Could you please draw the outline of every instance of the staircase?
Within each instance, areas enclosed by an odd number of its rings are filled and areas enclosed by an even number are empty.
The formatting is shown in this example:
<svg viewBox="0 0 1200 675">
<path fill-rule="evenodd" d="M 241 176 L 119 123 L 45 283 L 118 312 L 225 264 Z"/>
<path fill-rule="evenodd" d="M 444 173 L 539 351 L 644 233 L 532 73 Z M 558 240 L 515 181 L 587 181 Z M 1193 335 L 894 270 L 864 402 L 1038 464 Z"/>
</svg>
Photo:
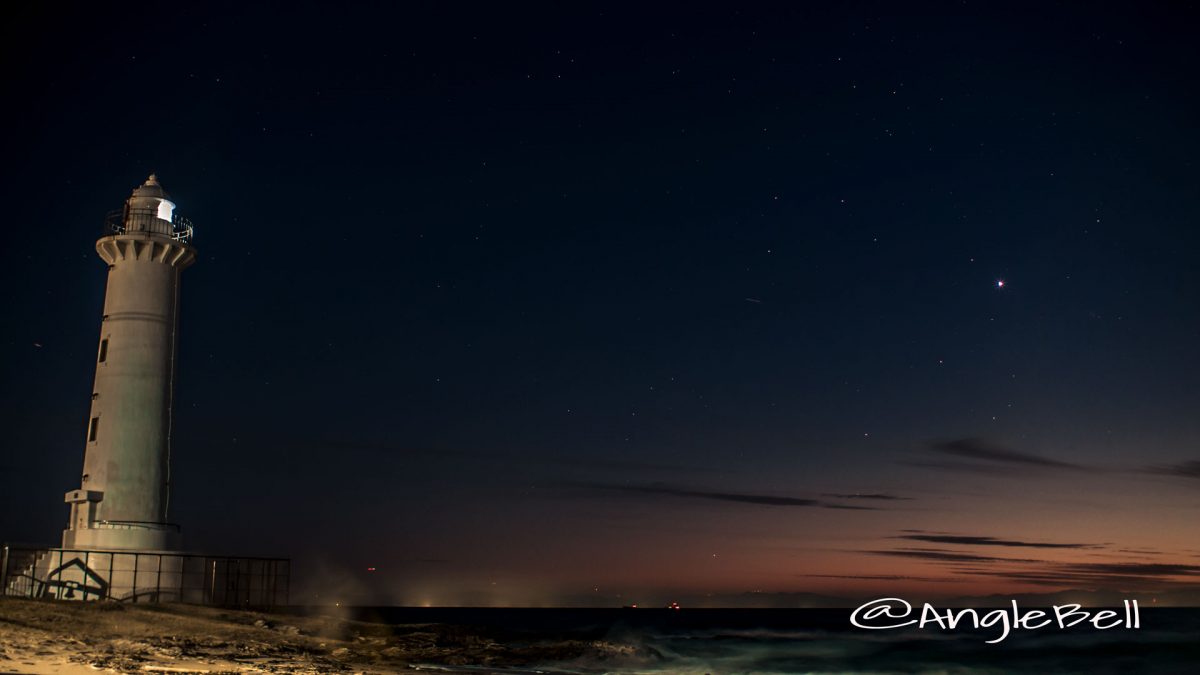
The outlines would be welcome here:
<svg viewBox="0 0 1200 675">
<path fill-rule="evenodd" d="M 44 572 L 49 570 L 38 570 L 48 562 L 49 549 L 21 548 L 5 548 L 7 566 L 5 577 L 7 583 L 3 589 L 3 595 L 21 597 L 35 597 L 41 583 L 37 580 L 38 571 Z"/>
</svg>

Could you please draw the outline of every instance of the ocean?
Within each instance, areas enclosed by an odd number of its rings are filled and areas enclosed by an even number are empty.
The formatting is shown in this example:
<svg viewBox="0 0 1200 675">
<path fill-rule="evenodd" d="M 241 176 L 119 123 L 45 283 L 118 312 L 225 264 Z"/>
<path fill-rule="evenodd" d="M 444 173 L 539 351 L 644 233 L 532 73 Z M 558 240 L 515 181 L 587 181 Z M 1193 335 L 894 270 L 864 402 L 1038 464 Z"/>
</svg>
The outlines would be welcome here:
<svg viewBox="0 0 1200 675">
<path fill-rule="evenodd" d="M 997 626 L 944 630 L 933 624 L 923 629 L 865 630 L 850 625 L 850 609 L 550 609 L 361 607 L 348 610 L 347 618 L 392 624 L 436 623 L 460 626 L 510 641 L 585 640 L 636 648 L 604 658 L 533 664 L 522 669 L 429 664 L 421 670 L 461 673 L 659 673 L 764 674 L 805 673 L 1160 673 L 1200 674 L 1200 608 L 1141 608 L 1140 628 L 1096 629 L 1090 625 L 1064 629 L 1014 630 L 1002 642 L 987 644 L 1002 634 Z"/>
</svg>

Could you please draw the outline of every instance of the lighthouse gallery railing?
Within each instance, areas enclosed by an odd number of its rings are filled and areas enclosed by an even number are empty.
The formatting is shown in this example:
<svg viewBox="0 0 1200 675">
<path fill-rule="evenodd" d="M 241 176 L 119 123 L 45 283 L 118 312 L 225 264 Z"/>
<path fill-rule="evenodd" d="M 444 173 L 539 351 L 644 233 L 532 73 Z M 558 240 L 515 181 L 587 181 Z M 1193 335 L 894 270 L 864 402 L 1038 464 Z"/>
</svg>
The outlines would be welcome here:
<svg viewBox="0 0 1200 675">
<path fill-rule="evenodd" d="M 131 210 L 127 208 L 110 211 L 105 217 L 103 233 L 109 235 L 131 234 L 141 232 L 164 235 L 182 243 L 191 243 L 194 236 L 194 227 L 190 220 L 179 214 L 173 214 L 170 222 L 158 217 L 157 212 L 145 209 L 135 209 Z"/>
</svg>

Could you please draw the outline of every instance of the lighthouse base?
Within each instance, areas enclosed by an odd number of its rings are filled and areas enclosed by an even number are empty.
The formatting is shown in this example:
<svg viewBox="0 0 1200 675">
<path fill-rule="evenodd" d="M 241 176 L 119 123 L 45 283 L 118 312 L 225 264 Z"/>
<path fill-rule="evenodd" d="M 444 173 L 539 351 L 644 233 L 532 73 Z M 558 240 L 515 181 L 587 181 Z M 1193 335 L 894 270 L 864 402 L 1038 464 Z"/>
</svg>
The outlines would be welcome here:
<svg viewBox="0 0 1200 675">
<path fill-rule="evenodd" d="M 71 506 L 69 527 L 63 531 L 62 545 L 64 549 L 120 550 L 149 551 L 178 551 L 181 547 L 180 526 L 171 523 L 124 520 L 106 520 L 97 518 L 97 508 L 104 496 L 104 492 L 82 489 L 66 492 L 64 501 Z"/>
</svg>

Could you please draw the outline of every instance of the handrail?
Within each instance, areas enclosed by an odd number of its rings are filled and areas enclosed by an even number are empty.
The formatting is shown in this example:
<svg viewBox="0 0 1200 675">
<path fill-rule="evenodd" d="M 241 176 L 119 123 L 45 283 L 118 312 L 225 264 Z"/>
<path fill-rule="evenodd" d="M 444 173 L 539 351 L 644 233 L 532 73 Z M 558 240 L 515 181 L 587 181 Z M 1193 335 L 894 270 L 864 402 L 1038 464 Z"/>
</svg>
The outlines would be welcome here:
<svg viewBox="0 0 1200 675">
<path fill-rule="evenodd" d="M 191 221 L 180 214 L 174 213 L 170 222 L 158 217 L 156 212 L 145 209 L 131 210 L 127 207 L 107 212 L 104 221 L 103 232 L 105 236 L 112 235 L 134 234 L 140 232 L 169 236 L 172 240 L 186 244 L 190 243 L 194 237 L 194 227 Z"/>
<path fill-rule="evenodd" d="M 102 520 L 92 522 L 91 527 L 99 527 L 103 529 L 136 529 L 165 530 L 175 532 L 180 532 L 180 525 L 172 523 L 162 523 L 147 521 Z"/>
</svg>

